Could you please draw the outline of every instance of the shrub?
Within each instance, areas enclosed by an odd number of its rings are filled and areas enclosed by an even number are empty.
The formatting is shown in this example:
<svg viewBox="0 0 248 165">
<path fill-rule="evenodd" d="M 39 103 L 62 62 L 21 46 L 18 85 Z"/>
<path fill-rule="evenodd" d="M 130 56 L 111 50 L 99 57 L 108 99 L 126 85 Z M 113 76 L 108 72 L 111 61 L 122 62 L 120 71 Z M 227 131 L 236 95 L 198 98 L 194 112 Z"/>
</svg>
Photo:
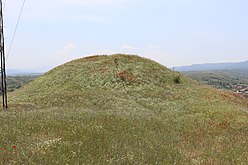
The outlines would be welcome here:
<svg viewBox="0 0 248 165">
<path fill-rule="evenodd" d="M 176 77 L 175 75 L 173 79 L 174 83 L 179 84 L 181 83 L 181 79 L 180 75 L 177 75 Z"/>
</svg>

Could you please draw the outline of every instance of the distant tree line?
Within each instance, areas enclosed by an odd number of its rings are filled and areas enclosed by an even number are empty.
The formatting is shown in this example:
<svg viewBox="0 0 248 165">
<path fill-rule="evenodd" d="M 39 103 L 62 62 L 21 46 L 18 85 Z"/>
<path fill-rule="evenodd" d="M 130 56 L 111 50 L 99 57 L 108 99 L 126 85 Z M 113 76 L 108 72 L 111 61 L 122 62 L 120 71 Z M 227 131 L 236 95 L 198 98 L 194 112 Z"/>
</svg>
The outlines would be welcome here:
<svg viewBox="0 0 248 165">
<path fill-rule="evenodd" d="M 8 76 L 7 78 L 7 82 L 8 92 L 12 92 L 13 91 L 20 88 L 26 84 L 32 81 L 38 77 L 39 76 L 34 75 L 36 76 L 32 75 L 20 75 L 18 76 Z M 1 85 L 0 88 L 0 94 L 2 94 L 1 91 Z"/>
</svg>

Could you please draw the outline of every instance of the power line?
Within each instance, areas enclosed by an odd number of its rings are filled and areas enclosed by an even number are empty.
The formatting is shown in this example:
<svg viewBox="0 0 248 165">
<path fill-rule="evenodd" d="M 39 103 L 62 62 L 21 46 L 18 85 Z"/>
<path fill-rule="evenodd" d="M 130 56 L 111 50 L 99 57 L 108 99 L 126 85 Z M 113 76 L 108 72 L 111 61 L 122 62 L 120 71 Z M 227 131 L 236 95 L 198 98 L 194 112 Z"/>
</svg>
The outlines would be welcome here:
<svg viewBox="0 0 248 165">
<path fill-rule="evenodd" d="M 4 1 L 3 11 L 5 11 L 6 5 L 7 0 Z"/>
<path fill-rule="evenodd" d="M 21 15 L 22 15 L 25 4 L 25 1 L 27 0 L 23 0 L 23 2 L 21 10 L 19 14 L 18 20 L 15 28 L 13 36 L 11 41 L 10 46 L 8 50 L 7 56 L 6 60 L 8 60 L 8 58 L 10 54 L 10 53 L 13 43 L 18 27 L 19 23 L 20 23 Z"/>
</svg>

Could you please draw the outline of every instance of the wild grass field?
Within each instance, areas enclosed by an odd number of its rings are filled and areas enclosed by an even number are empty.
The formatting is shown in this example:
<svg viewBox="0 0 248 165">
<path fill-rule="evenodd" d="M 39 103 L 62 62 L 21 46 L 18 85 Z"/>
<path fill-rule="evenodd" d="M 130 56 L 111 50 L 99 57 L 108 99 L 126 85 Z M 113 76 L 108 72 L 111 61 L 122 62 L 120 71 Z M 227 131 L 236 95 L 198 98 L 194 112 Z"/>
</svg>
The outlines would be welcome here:
<svg viewBox="0 0 248 165">
<path fill-rule="evenodd" d="M 0 111 L 0 160 L 1 164 L 169 164 L 247 164 L 248 160 L 248 100 L 242 96 L 209 87 L 192 80 L 176 72 L 171 71 L 158 63 L 137 56 L 125 55 L 114 55 L 112 56 L 96 56 L 75 60 L 60 66 L 54 69 L 18 90 L 10 94 L 10 109 Z M 180 81 L 174 81 L 179 75 Z"/>
</svg>

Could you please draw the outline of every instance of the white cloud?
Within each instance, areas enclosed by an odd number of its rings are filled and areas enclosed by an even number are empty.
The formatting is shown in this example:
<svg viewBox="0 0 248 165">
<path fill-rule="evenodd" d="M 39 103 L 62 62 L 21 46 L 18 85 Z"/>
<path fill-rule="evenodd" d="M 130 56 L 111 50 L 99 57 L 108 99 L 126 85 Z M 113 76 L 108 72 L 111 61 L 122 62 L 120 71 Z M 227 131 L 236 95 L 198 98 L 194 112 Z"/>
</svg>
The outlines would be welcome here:
<svg viewBox="0 0 248 165">
<path fill-rule="evenodd" d="M 32 1 L 26 1 L 23 13 L 23 19 L 27 19 L 35 21 L 35 20 L 40 21 L 45 21 L 47 22 L 56 20 L 57 21 L 84 21 L 103 22 L 107 21 L 100 15 L 96 15 L 88 13 L 86 14 L 83 9 L 89 10 L 89 8 L 93 9 L 97 9 L 110 8 L 114 6 L 132 1 L 137 1 L 135 0 L 34 0 Z M 12 0 L 6 2 L 5 14 L 7 18 L 16 21 L 18 15 L 22 5 L 23 1 L 17 0 Z M 80 10 L 80 13 L 75 13 L 76 10 Z"/>
<path fill-rule="evenodd" d="M 197 31 L 192 32 L 196 35 L 207 35 L 211 33 L 208 31 L 204 31 L 200 30 L 198 31 Z"/>
<path fill-rule="evenodd" d="M 93 51 L 89 54 L 92 55 L 110 55 L 118 53 L 117 52 L 113 50 L 107 49 L 99 49 L 94 51 Z"/>
<path fill-rule="evenodd" d="M 122 45 L 120 49 L 121 54 L 122 53 L 129 54 L 137 54 L 139 52 L 139 48 L 133 47 L 135 46 L 127 45 Z"/>
<path fill-rule="evenodd" d="M 61 56 L 67 55 L 69 53 L 75 50 L 77 47 L 75 44 L 71 43 L 70 43 L 66 45 L 60 50 L 59 50 L 57 54 Z"/>
<path fill-rule="evenodd" d="M 154 60 L 155 61 L 168 67 L 171 67 L 175 62 L 170 54 L 159 45 L 148 45 L 141 48 L 142 47 L 137 47 L 130 45 L 126 44 L 128 45 L 123 45 L 118 48 L 114 49 L 108 49 L 106 46 L 102 45 L 97 48 L 96 47 L 96 51 L 93 51 L 89 54 L 94 55 L 108 55 L 120 53 L 127 54 L 132 54 L 137 55 Z"/>
<path fill-rule="evenodd" d="M 31 1 L 26 1 L 26 5 L 32 8 L 26 8 L 28 9 L 26 10 L 33 8 L 39 9 L 43 9 L 48 10 L 53 9 L 57 10 L 59 8 L 66 8 L 71 9 L 71 7 L 98 7 L 111 6 L 120 4 L 133 1 L 137 1 L 135 0 L 35 0 Z M 11 8 L 15 8 L 19 6 L 23 1 L 17 0 L 13 0 L 11 1 L 7 1 L 6 6 Z"/>
<path fill-rule="evenodd" d="M 160 46 L 158 45 L 149 45 L 146 47 L 150 50 L 159 50 L 160 48 Z"/>
<path fill-rule="evenodd" d="M 121 53 L 122 54 L 138 54 L 139 50 L 140 49 L 130 45 L 123 45 L 114 49 L 109 49 L 107 46 L 103 45 L 99 45 L 93 52 L 92 50 L 90 54 L 95 55 L 108 55 Z"/>
<path fill-rule="evenodd" d="M 78 14 L 71 13 L 67 14 L 59 12 L 54 12 L 53 14 L 49 13 L 45 13 L 43 14 L 40 12 L 35 12 L 35 11 L 31 14 L 27 15 L 23 18 L 33 22 L 39 22 L 54 23 L 56 19 L 56 23 L 67 22 L 65 23 L 80 22 L 85 22 L 102 23 L 108 23 L 109 21 L 105 18 L 101 16 L 97 15 L 83 14 Z M 38 20 L 36 19 L 39 18 Z"/>
<path fill-rule="evenodd" d="M 76 57 L 75 53 L 72 52 L 75 52 L 77 48 L 76 44 L 72 43 L 69 43 L 67 44 L 51 56 L 51 58 L 48 58 L 45 62 L 48 66 L 52 65 L 61 64 L 69 61 L 74 59 Z"/>
<path fill-rule="evenodd" d="M 153 60 L 168 67 L 170 67 L 173 62 L 173 59 L 170 54 L 159 45 L 148 45 L 144 48 L 144 52 L 143 56 L 141 53 L 142 56 Z"/>
<path fill-rule="evenodd" d="M 69 5 L 73 5 L 88 6 L 95 6 L 110 5 L 114 5 L 125 2 L 130 1 L 132 0 L 63 0 L 65 1 L 61 1 L 68 4 Z M 59 1 L 60 3 L 62 2 L 60 1 Z"/>
</svg>

